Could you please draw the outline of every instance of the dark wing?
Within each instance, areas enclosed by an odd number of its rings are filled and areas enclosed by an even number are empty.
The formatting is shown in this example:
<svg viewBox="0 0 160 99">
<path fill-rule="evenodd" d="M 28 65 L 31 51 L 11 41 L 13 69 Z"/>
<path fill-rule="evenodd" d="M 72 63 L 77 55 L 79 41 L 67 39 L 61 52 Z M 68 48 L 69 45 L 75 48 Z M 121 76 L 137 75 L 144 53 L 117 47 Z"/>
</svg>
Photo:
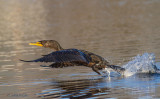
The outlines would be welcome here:
<svg viewBox="0 0 160 99">
<path fill-rule="evenodd" d="M 82 62 L 89 63 L 86 57 L 87 57 L 86 54 L 85 54 L 79 50 L 77 49 L 65 49 L 67 50 L 62 50 L 53 52 L 47 55 L 45 55 L 45 56 L 38 59 L 29 61 L 22 60 L 20 61 L 29 62 L 53 62 L 57 63 L 58 61 L 58 63 L 65 62 L 77 62 L 75 61 L 80 62 Z"/>
</svg>

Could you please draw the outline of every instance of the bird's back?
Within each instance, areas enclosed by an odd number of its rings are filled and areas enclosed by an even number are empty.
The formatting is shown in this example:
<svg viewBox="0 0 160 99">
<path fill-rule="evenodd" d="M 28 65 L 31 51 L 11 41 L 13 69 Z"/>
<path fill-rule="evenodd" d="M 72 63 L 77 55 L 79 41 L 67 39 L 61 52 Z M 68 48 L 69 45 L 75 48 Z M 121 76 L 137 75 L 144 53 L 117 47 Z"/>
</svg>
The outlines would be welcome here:
<svg viewBox="0 0 160 99">
<path fill-rule="evenodd" d="M 100 66 L 105 65 L 105 66 L 110 64 L 109 63 L 109 62 L 102 57 L 98 55 L 88 51 L 84 50 L 80 50 L 82 53 L 83 51 L 84 55 L 85 53 L 90 63 L 91 62 L 97 64 Z"/>
</svg>

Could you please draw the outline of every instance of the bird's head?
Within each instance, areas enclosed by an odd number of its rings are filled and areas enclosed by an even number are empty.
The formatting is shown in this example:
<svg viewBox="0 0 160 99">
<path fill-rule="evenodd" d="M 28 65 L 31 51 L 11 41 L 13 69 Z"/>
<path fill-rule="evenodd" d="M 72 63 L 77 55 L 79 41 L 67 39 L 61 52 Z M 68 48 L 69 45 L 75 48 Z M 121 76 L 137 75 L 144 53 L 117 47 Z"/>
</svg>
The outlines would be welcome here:
<svg viewBox="0 0 160 99">
<path fill-rule="evenodd" d="M 57 41 L 53 40 L 42 40 L 40 41 L 39 41 L 35 43 L 29 43 L 29 45 L 34 45 L 48 48 L 52 49 L 56 51 L 63 50 L 63 49 Z"/>
</svg>

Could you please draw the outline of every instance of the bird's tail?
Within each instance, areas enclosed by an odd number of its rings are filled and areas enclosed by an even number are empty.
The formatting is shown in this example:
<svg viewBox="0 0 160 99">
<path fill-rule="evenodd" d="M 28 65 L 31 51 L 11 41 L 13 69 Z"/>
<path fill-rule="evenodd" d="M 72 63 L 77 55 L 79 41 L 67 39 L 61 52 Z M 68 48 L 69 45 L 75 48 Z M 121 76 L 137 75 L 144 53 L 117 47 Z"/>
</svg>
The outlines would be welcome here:
<svg viewBox="0 0 160 99">
<path fill-rule="evenodd" d="M 35 62 L 33 60 L 29 61 L 19 59 L 20 61 L 27 62 Z"/>
<path fill-rule="evenodd" d="M 107 65 L 107 67 L 111 68 L 117 72 L 121 73 L 122 74 L 125 70 L 126 69 L 119 66 L 113 65 Z"/>
</svg>

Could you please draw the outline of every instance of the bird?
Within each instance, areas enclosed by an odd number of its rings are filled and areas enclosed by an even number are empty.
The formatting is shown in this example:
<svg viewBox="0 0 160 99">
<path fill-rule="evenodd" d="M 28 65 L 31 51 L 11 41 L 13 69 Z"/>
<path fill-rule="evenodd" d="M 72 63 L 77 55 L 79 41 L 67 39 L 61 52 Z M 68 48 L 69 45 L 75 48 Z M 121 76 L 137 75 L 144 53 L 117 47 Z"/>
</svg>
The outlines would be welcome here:
<svg viewBox="0 0 160 99">
<path fill-rule="evenodd" d="M 74 48 L 66 49 L 62 48 L 60 44 L 55 40 L 42 40 L 35 43 L 29 43 L 29 45 L 33 45 L 42 47 L 49 48 L 53 50 L 50 54 L 44 55 L 40 58 L 33 60 L 28 60 L 30 61 L 25 60 L 21 60 L 19 61 L 28 62 L 52 62 L 52 64 L 48 66 L 54 68 L 61 68 L 71 66 L 84 66 L 92 68 L 92 70 L 98 74 L 98 75 L 102 75 L 101 74 L 99 71 L 103 69 L 111 69 L 117 72 L 122 73 L 125 71 L 125 68 L 119 67 L 121 66 L 112 65 L 106 60 L 102 57 L 94 53 L 84 50 Z"/>
</svg>

